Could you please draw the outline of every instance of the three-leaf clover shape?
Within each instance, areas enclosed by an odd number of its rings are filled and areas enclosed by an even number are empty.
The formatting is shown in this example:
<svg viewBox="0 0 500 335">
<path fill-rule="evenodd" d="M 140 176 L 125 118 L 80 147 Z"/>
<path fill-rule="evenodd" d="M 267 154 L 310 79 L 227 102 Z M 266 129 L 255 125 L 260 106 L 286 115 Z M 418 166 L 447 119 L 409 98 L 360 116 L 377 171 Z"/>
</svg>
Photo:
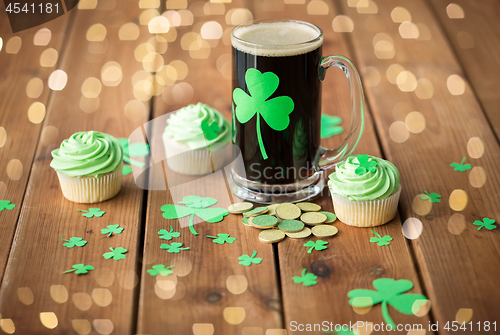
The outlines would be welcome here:
<svg viewBox="0 0 500 335">
<path fill-rule="evenodd" d="M 63 273 L 69 273 L 74 271 L 77 274 L 84 274 L 88 273 L 88 271 L 94 270 L 94 267 L 90 265 L 78 264 L 74 264 L 76 265 L 73 265 L 71 270 L 64 271 Z"/>
<path fill-rule="evenodd" d="M 127 253 L 127 249 L 120 247 L 114 248 L 110 247 L 109 249 L 112 251 L 108 252 L 107 252 L 103 254 L 103 257 L 106 259 L 111 259 L 111 258 L 118 261 L 118 260 L 125 259 L 126 257 L 125 253 Z"/>
<path fill-rule="evenodd" d="M 331 136 L 341 134 L 343 131 L 343 127 L 339 126 L 342 122 L 342 119 L 339 117 L 326 114 L 322 114 L 321 117 L 321 139 L 325 139 L 331 137 Z"/>
<path fill-rule="evenodd" d="M 381 246 L 390 245 L 390 241 L 394 240 L 393 239 L 391 236 L 387 235 L 386 235 L 383 237 L 378 233 L 372 230 L 370 231 L 379 237 L 371 237 L 370 240 L 371 243 L 378 243 L 378 246 Z"/>
<path fill-rule="evenodd" d="M 166 229 L 162 229 L 157 233 L 160 235 L 160 239 L 171 240 L 175 237 L 180 237 L 180 233 L 178 232 L 174 232 L 172 226 L 170 226 L 170 231 L 164 230 Z"/>
<path fill-rule="evenodd" d="M 497 228 L 497 226 L 493 223 L 497 222 L 493 219 L 487 218 L 483 218 L 483 221 L 477 220 L 473 223 L 474 225 L 479 226 L 478 229 L 479 230 L 484 227 L 485 228 L 489 230 L 492 230 Z"/>
<path fill-rule="evenodd" d="M 131 165 L 133 165 L 140 167 L 145 167 L 145 162 L 136 161 L 130 157 L 146 157 L 149 153 L 149 145 L 145 143 L 139 143 L 129 144 L 128 138 L 117 138 L 118 141 L 122 147 L 124 156 L 123 157 L 124 162 L 129 163 L 130 165 L 123 165 L 122 171 L 123 175 L 127 175 L 132 172 Z"/>
<path fill-rule="evenodd" d="M 317 250 L 320 251 L 328 248 L 327 247 L 328 242 L 321 240 L 313 241 L 311 240 L 306 243 L 302 246 L 309 247 L 311 248 L 308 251 L 308 253 L 312 253 L 313 250 Z"/>
<path fill-rule="evenodd" d="M 60 239 L 63 241 L 68 242 L 63 244 L 63 245 L 68 248 L 72 248 L 76 246 L 81 247 L 85 246 L 87 243 L 87 241 L 80 237 L 71 237 L 70 240 Z"/>
<path fill-rule="evenodd" d="M 244 254 L 237 258 L 241 261 L 238 263 L 244 266 L 249 266 L 252 264 L 259 264 L 262 262 L 262 258 L 256 258 L 255 256 L 257 255 L 257 251 L 254 250 L 251 256 Z"/>
<path fill-rule="evenodd" d="M 159 275 L 163 276 L 167 276 L 173 273 L 174 272 L 170 269 L 174 267 L 174 265 L 167 267 L 164 266 L 166 265 L 160 264 L 156 265 L 154 265 L 151 267 L 153 268 L 146 271 L 152 276 L 156 276 Z"/>
<path fill-rule="evenodd" d="M 119 228 L 119 224 L 114 224 L 116 225 L 108 225 L 107 228 L 101 229 L 101 233 L 104 235 L 109 235 L 106 237 L 110 237 L 114 234 L 120 234 L 125 229 L 123 228 Z"/>
<path fill-rule="evenodd" d="M 8 200 L 0 200 L 0 212 L 6 209 L 8 210 L 12 210 L 15 206 L 15 204 L 10 204 L 10 201 Z"/>
<path fill-rule="evenodd" d="M 231 238 L 229 234 L 223 234 L 219 233 L 218 235 L 217 233 L 217 237 L 207 235 L 207 237 L 215 239 L 213 241 L 213 243 L 222 244 L 227 243 L 231 244 L 237 239 L 233 237 L 232 236 Z"/>
<path fill-rule="evenodd" d="M 315 285 L 318 283 L 316 282 L 317 276 L 312 273 L 307 273 L 306 275 L 306 269 L 303 269 L 301 277 L 297 276 L 295 276 L 292 278 L 294 282 L 298 284 L 302 283 L 305 286 L 310 286 Z"/>
<path fill-rule="evenodd" d="M 396 326 L 389 314 L 388 309 L 389 304 L 401 313 L 408 315 L 412 314 L 412 307 L 416 300 L 426 300 L 426 297 L 421 294 L 403 293 L 413 288 L 413 283 L 408 280 L 396 280 L 388 278 L 381 278 L 374 280 L 373 285 L 376 290 L 360 289 L 351 290 L 348 294 L 350 306 L 362 308 L 368 307 L 382 302 L 382 315 L 386 323 L 390 324 L 395 331 Z"/>
<path fill-rule="evenodd" d="M 165 249 L 170 253 L 180 253 L 180 251 L 190 249 L 189 247 L 182 248 L 183 243 L 174 242 L 169 245 L 170 244 L 161 244 L 160 248 L 165 250 Z"/>
<path fill-rule="evenodd" d="M 204 136 L 206 140 L 210 141 L 218 137 L 217 132 L 220 131 L 220 127 L 217 122 L 213 122 L 210 124 L 205 120 L 203 120 L 200 126 L 203 132 Z"/>
<path fill-rule="evenodd" d="M 352 160 L 352 164 L 356 165 L 360 165 L 356 168 L 355 173 L 358 175 L 362 175 L 368 172 L 375 172 L 376 170 L 377 164 L 375 160 L 369 160 L 370 158 L 369 156 L 365 154 L 361 154 L 356 156 L 358 163 L 353 162 Z"/>
<path fill-rule="evenodd" d="M 236 119 L 241 123 L 246 123 L 256 115 L 256 127 L 258 143 L 264 160 L 268 158 L 262 138 L 260 121 L 261 115 L 264 120 L 273 130 L 282 131 L 288 127 L 290 122 L 289 114 L 293 113 L 294 107 L 294 102 L 289 96 L 281 96 L 267 100 L 277 89 L 279 85 L 279 77 L 272 72 L 261 73 L 258 69 L 250 68 L 245 72 L 245 81 L 249 95 L 240 88 L 236 88 L 233 92 L 233 99 L 236 106 L 235 111 Z"/>
<path fill-rule="evenodd" d="M 418 196 L 423 200 L 429 200 L 430 203 L 439 203 L 440 201 L 441 195 L 438 194 L 433 192 L 429 194 L 427 191 L 423 191 L 426 193 Z"/>
<path fill-rule="evenodd" d="M 471 170 L 471 165 L 469 164 L 464 164 L 466 157 L 463 157 L 461 163 L 457 163 L 453 162 L 453 163 L 449 165 L 454 168 L 455 171 L 459 171 L 463 172 L 467 170 Z"/>
<path fill-rule="evenodd" d="M 201 197 L 193 195 L 184 196 L 180 204 L 186 205 L 186 207 L 171 204 L 167 204 L 161 207 L 163 212 L 163 217 L 167 219 L 177 219 L 189 216 L 189 228 L 193 235 L 199 235 L 194 228 L 194 216 L 197 216 L 208 222 L 215 223 L 224 219 L 222 218 L 230 213 L 226 209 L 213 207 L 207 208 L 217 203 L 216 199 L 208 197 Z"/>
<path fill-rule="evenodd" d="M 105 213 L 105 211 L 101 211 L 100 208 L 89 208 L 89 210 L 88 211 L 80 209 L 78 209 L 78 211 L 85 212 L 81 215 L 88 218 L 91 218 L 95 216 L 98 217 L 102 217 Z"/>
</svg>

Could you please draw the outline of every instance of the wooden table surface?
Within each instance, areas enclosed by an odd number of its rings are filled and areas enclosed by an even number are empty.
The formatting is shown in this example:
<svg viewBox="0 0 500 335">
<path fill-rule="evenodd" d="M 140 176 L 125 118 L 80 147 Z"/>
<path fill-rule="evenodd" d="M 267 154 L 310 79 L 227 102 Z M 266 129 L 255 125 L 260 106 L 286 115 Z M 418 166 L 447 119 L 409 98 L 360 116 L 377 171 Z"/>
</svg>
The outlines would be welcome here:
<svg viewBox="0 0 500 335">
<path fill-rule="evenodd" d="M 0 330 L 8 334 L 103 334 L 246 335 L 321 334 L 319 329 L 299 331 L 298 325 L 363 323 L 376 328 L 338 334 L 386 334 L 376 330 L 384 321 L 380 304 L 364 309 L 350 307 L 347 293 L 354 289 L 371 289 L 376 278 L 407 279 L 415 284 L 410 293 L 422 293 L 430 301 L 406 316 L 389 306 L 389 312 L 396 323 L 408 327 L 421 323 L 423 330 L 402 329 L 398 334 L 500 334 L 500 229 L 478 229 L 474 222 L 488 217 L 500 222 L 500 94 L 500 6 L 496 0 L 469 1 L 321 0 L 226 0 L 209 2 L 185 0 L 80 0 L 77 8 L 51 22 L 12 35 L 2 2 L 0 16 L 0 200 L 9 200 L 16 208 L 0 211 Z M 147 122 L 198 100 L 212 105 L 231 118 L 231 63 L 230 30 L 243 21 L 273 17 L 298 19 L 314 23 L 324 30 L 324 54 L 342 54 L 353 60 L 361 74 L 367 102 L 366 124 L 362 139 L 355 151 L 383 157 L 393 162 L 400 171 L 402 190 L 398 215 L 389 223 L 373 230 L 394 237 L 389 247 L 369 243 L 372 231 L 334 223 L 340 230 L 324 251 L 308 254 L 302 242 L 288 239 L 274 245 L 259 243 L 257 230 L 242 225 L 240 216 L 229 214 L 221 223 L 200 223 L 195 226 L 200 235 L 194 237 L 181 221 L 163 219 L 160 206 L 174 202 L 170 189 L 156 183 L 164 180 L 164 166 L 152 148 L 149 171 L 139 188 L 132 173 L 124 177 L 122 190 L 116 198 L 94 206 L 107 212 L 103 217 L 85 218 L 79 210 L 93 206 L 71 203 L 62 196 L 55 172 L 49 167 L 51 151 L 74 132 L 93 129 L 127 139 L 133 132 L 139 140 L 153 143 L 162 131 Z M 349 91 L 342 71 L 330 70 L 323 86 L 323 113 L 340 116 L 346 129 L 349 123 Z M 173 255 L 161 249 L 157 231 L 171 227 L 182 233 L 179 240 L 191 249 Z M 318 285 L 306 287 L 292 282 L 304 268 L 318 276 Z M 126 260 L 105 260 L 102 253 L 118 245 L 128 249 Z M 231 245 L 218 245 L 203 236 L 226 232 L 238 239 Z M 256 250 L 263 263 L 246 267 L 238 265 L 238 257 Z M 156 264 L 175 265 L 172 275 L 155 277 L 146 271 Z M 85 275 L 62 274 L 76 263 L 92 264 L 96 269 Z M 89 242 L 84 248 L 65 248 L 61 239 L 79 235 Z M 201 185 L 199 191 L 214 195 L 221 203 L 233 201 L 226 188 L 206 190 Z M 99 229 L 115 223 L 125 228 L 122 234 L 103 239 Z M 162 12 L 170 24 L 168 32 L 159 34 L 152 23 Z M 325 210 L 333 210 L 327 189 L 315 200 Z M 426 191 L 441 194 L 441 201 L 433 204 L 418 197 Z M 472 169 L 457 172 L 449 164 L 462 161 L 463 156 Z M 341 141 L 342 134 L 323 141 L 324 146 L 333 147 Z"/>
</svg>

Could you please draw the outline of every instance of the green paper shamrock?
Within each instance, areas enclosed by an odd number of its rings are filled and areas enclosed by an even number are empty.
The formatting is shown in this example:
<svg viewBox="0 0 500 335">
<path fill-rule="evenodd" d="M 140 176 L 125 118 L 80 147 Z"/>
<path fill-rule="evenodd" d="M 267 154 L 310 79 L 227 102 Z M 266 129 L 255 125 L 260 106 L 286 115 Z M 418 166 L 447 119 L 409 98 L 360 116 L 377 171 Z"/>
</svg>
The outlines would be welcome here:
<svg viewBox="0 0 500 335">
<path fill-rule="evenodd" d="M 319 251 L 327 249 L 327 246 L 328 242 L 320 240 L 314 241 L 311 240 L 304 244 L 302 244 L 306 247 L 311 247 L 308 251 L 308 253 L 312 253 L 313 250 L 317 250 Z"/>
<path fill-rule="evenodd" d="M 469 164 L 464 164 L 466 157 L 463 157 L 461 162 L 460 164 L 458 163 L 453 162 L 453 163 L 449 165 L 454 168 L 455 171 L 459 171 L 463 172 L 467 170 L 471 170 L 471 165 Z"/>
<path fill-rule="evenodd" d="M 262 258 L 256 258 L 255 256 L 257 255 L 257 251 L 254 250 L 251 256 L 244 254 L 237 258 L 241 261 L 238 263 L 244 266 L 249 266 L 252 264 L 259 264 L 262 262 Z"/>
<path fill-rule="evenodd" d="M 328 331 L 324 331 L 322 332 L 328 334 L 333 335 L 359 335 L 359 333 L 357 333 L 354 331 L 346 330 L 342 329 L 340 330 Z"/>
<path fill-rule="evenodd" d="M 408 315 L 413 314 L 412 307 L 415 301 L 420 300 L 424 300 L 427 298 L 420 294 L 415 294 L 411 293 L 401 294 L 413 288 L 413 283 L 408 280 L 397 280 L 386 278 L 380 278 L 373 281 L 373 285 L 377 291 L 365 289 L 356 289 L 348 292 L 349 302 L 351 306 L 360 308 L 367 307 L 380 303 L 382 303 L 382 315 L 386 323 L 390 324 L 395 331 L 396 327 L 394 322 L 391 318 L 388 311 L 388 304 L 395 308 L 398 312 Z"/>
<path fill-rule="evenodd" d="M 213 241 L 213 243 L 222 244 L 227 243 L 232 244 L 236 239 L 237 238 L 229 237 L 231 235 L 227 234 L 220 234 L 220 233 L 216 235 L 219 237 L 209 236 L 207 234 L 207 237 L 215 239 Z"/>
<path fill-rule="evenodd" d="M 201 123 L 201 128 L 203 132 L 204 136 L 206 140 L 210 141 L 218 137 L 217 132 L 220 131 L 220 127 L 216 122 L 212 122 L 209 126 L 208 121 L 204 120 Z"/>
<path fill-rule="evenodd" d="M 170 269 L 174 267 L 174 265 L 167 267 L 164 266 L 166 265 L 160 264 L 158 265 L 154 265 L 151 267 L 153 268 L 146 271 L 152 276 L 157 276 L 158 274 L 162 276 L 167 276 L 173 273 L 174 272 Z"/>
<path fill-rule="evenodd" d="M 105 213 L 105 211 L 100 211 L 100 208 L 89 208 L 89 210 L 88 211 L 80 209 L 78 209 L 78 211 L 85 212 L 81 215 L 88 218 L 91 218 L 95 216 L 98 217 L 102 217 Z"/>
<path fill-rule="evenodd" d="M 110 247 L 111 252 L 104 253 L 103 256 L 106 259 L 111 259 L 111 258 L 117 261 L 123 259 L 127 258 L 126 257 L 125 253 L 127 253 L 127 249 L 125 249 L 121 247 L 114 248 Z"/>
<path fill-rule="evenodd" d="M 440 201 L 441 195 L 440 195 L 436 193 L 431 193 L 430 195 L 427 191 L 423 191 L 426 193 L 418 196 L 423 200 L 429 200 L 429 202 L 434 203 L 439 203 Z"/>
<path fill-rule="evenodd" d="M 288 127 L 290 122 L 289 114 L 293 113 L 294 107 L 294 102 L 289 96 L 281 96 L 267 100 L 276 90 L 279 85 L 279 77 L 275 74 L 271 72 L 261 73 L 258 69 L 250 68 L 245 72 L 245 81 L 249 95 L 240 88 L 236 88 L 233 92 L 233 99 L 236 106 L 235 113 L 237 120 L 241 123 L 245 123 L 252 119 L 254 115 L 257 115 L 256 124 L 257 137 L 262 156 L 265 161 L 268 157 L 262 139 L 260 121 L 261 115 L 264 120 L 273 130 L 282 131 Z"/>
<path fill-rule="evenodd" d="M 166 244 L 161 244 L 160 248 L 166 250 L 164 249 L 168 250 L 169 253 L 180 253 L 180 251 L 190 249 L 189 247 L 181 248 L 183 244 L 183 243 L 174 242 L 170 244 L 172 245 Z"/>
<path fill-rule="evenodd" d="M 492 230 L 497 228 L 497 226 L 493 223 L 497 222 L 493 219 L 485 218 L 484 217 L 483 221 L 477 220 L 473 223 L 474 225 L 479 226 L 477 230 L 479 230 L 484 227 L 485 228 L 489 230 Z"/>
<path fill-rule="evenodd" d="M 325 139 L 331 137 L 331 136 L 341 134 L 343 131 L 343 127 L 339 126 L 342 122 L 341 118 L 337 116 L 333 116 L 325 114 L 321 114 L 321 139 Z"/>
<path fill-rule="evenodd" d="M 356 168 L 355 173 L 358 175 L 363 175 L 368 172 L 376 172 L 377 162 L 374 160 L 369 161 L 369 156 L 365 154 L 361 154 L 363 155 L 357 155 L 356 157 L 359 163 L 352 162 L 352 164 L 357 165 L 360 167 Z"/>
<path fill-rule="evenodd" d="M 306 269 L 303 269 L 301 277 L 295 276 L 292 278 L 294 282 L 298 284 L 302 283 L 305 286 L 310 286 L 315 285 L 317 284 L 316 279 L 317 281 L 317 276 L 312 273 L 307 273 L 306 275 Z"/>
<path fill-rule="evenodd" d="M 87 241 L 80 237 L 71 237 L 70 240 L 61 239 L 61 240 L 69 243 L 67 243 L 62 244 L 68 248 L 72 248 L 76 246 L 81 247 L 85 246 L 87 243 Z"/>
<path fill-rule="evenodd" d="M 378 236 L 379 237 L 371 237 L 370 240 L 371 243 L 377 243 L 378 241 L 378 246 L 381 246 L 390 245 L 390 241 L 394 240 L 393 239 L 391 236 L 387 235 L 386 235 L 383 237 L 378 233 L 372 230 L 370 231 L 374 233 L 374 234 Z"/>
<path fill-rule="evenodd" d="M 71 270 L 64 271 L 63 273 L 69 273 L 75 271 L 76 274 L 84 274 L 88 273 L 88 271 L 94 270 L 94 267 L 90 265 L 78 264 L 74 264 L 76 265 L 73 265 Z"/>
<path fill-rule="evenodd" d="M 122 169 L 122 173 L 123 175 L 127 175 L 131 173 L 132 173 L 132 169 L 131 165 L 123 165 Z"/>
<path fill-rule="evenodd" d="M 101 229 L 101 232 L 103 235 L 110 234 L 106 237 L 110 237 L 114 234 L 121 234 L 124 229 L 125 228 L 118 228 L 119 226 L 119 224 L 115 224 L 117 225 L 108 225 L 107 228 L 103 229 Z"/>
<path fill-rule="evenodd" d="M 138 161 L 132 159 L 131 157 L 146 157 L 149 153 L 149 145 L 145 143 L 136 143 L 129 145 L 128 138 L 116 138 L 122 147 L 124 156 L 123 159 L 125 163 L 129 163 L 130 165 L 123 165 L 122 172 L 123 175 L 127 175 L 131 173 L 132 169 L 131 165 L 134 165 L 140 167 L 144 167 L 146 163 Z"/>
<path fill-rule="evenodd" d="M 230 213 L 224 208 L 207 208 L 217 203 L 216 199 L 208 197 L 203 198 L 198 196 L 189 195 L 184 197 L 180 203 L 186 205 L 186 207 L 171 204 L 167 204 L 161 207 L 163 212 L 163 217 L 167 219 L 177 219 L 189 216 L 189 228 L 193 235 L 199 235 L 194 228 L 194 217 L 195 215 L 207 222 L 215 223 L 223 220 L 223 217 Z"/>
<path fill-rule="evenodd" d="M 15 206 L 15 204 L 10 204 L 10 201 L 8 200 L 0 200 L 0 212 L 6 209 L 8 210 L 12 210 Z"/>
<path fill-rule="evenodd" d="M 170 231 L 164 230 L 166 229 L 162 229 L 157 233 L 160 235 L 160 239 L 171 240 L 175 237 L 180 237 L 180 233 L 178 232 L 174 232 L 172 226 L 170 226 Z"/>
</svg>

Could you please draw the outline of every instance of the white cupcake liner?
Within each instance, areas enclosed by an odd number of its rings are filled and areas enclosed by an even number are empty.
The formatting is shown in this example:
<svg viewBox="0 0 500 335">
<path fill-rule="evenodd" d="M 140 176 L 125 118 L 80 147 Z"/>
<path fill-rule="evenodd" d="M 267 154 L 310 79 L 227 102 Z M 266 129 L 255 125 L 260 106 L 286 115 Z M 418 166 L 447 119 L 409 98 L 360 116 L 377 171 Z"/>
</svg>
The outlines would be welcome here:
<svg viewBox="0 0 500 335">
<path fill-rule="evenodd" d="M 122 168 L 121 164 L 116 171 L 107 173 L 98 178 L 92 176 L 76 177 L 70 177 L 63 174 L 64 173 L 57 172 L 62 192 L 65 198 L 73 202 L 80 203 L 95 203 L 107 200 L 115 196 L 121 190 Z"/>
<path fill-rule="evenodd" d="M 223 165 L 225 157 L 225 149 L 227 144 L 216 144 L 217 149 L 215 151 L 211 146 L 211 151 L 207 148 L 194 149 L 190 149 L 184 144 L 173 141 L 163 136 L 163 141 L 165 149 L 167 165 L 174 172 L 187 175 L 202 175 L 211 173 L 220 169 Z"/>
<path fill-rule="evenodd" d="M 373 227 L 385 224 L 393 219 L 396 215 L 401 189 L 401 184 L 397 191 L 385 199 L 370 201 L 356 201 L 350 200 L 346 197 L 333 193 L 330 188 L 335 213 L 338 219 L 347 225 L 359 227 Z"/>
</svg>

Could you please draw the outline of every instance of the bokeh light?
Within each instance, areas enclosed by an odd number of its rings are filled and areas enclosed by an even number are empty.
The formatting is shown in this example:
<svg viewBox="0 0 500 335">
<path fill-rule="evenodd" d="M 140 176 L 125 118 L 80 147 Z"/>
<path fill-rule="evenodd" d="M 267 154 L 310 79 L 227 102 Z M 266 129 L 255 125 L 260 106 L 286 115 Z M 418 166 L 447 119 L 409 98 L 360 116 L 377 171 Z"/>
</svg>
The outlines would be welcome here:
<svg viewBox="0 0 500 335">
<path fill-rule="evenodd" d="M 41 313 L 40 314 L 40 320 L 41 322 L 45 327 L 49 329 L 53 329 L 57 327 L 58 325 L 58 319 L 54 312 L 43 312 Z"/>
<path fill-rule="evenodd" d="M 196 323 L 192 325 L 193 335 L 213 335 L 215 331 L 213 324 L 209 323 Z"/>
<path fill-rule="evenodd" d="M 32 290 L 28 287 L 19 287 L 17 290 L 17 294 L 19 301 L 25 305 L 31 305 L 34 301 L 34 296 Z"/>
<path fill-rule="evenodd" d="M 0 148 L 2 148 L 5 144 L 7 140 L 7 133 L 5 129 L 5 128 L 0 126 Z"/>
<path fill-rule="evenodd" d="M 148 29 L 150 33 L 157 33 L 155 34 L 167 33 L 170 28 L 170 23 L 168 19 L 166 17 L 162 16 L 156 16 L 151 19 L 148 24 Z"/>
<path fill-rule="evenodd" d="M 139 28 L 135 23 L 129 22 L 127 23 L 126 23 L 120 27 L 118 35 L 120 40 L 135 40 L 139 37 L 140 33 L 140 29 Z"/>
<path fill-rule="evenodd" d="M 446 10 L 447 14 L 450 19 L 460 19 L 464 18 L 464 11 L 461 6 L 455 3 L 450 3 L 446 8 Z"/>
<path fill-rule="evenodd" d="M 105 63 L 102 68 L 101 71 L 101 77 L 102 83 L 106 86 L 111 87 L 118 86 L 120 83 L 122 79 L 122 71 L 121 67 L 119 63 L 112 61 L 108 61 L 110 62 Z"/>
<path fill-rule="evenodd" d="M 17 54 L 21 48 L 22 44 L 22 41 L 20 37 L 18 36 L 12 36 L 7 42 L 5 48 L 6 53 L 11 54 Z"/>
<path fill-rule="evenodd" d="M 92 304 L 92 300 L 89 294 L 85 293 L 81 292 L 83 293 L 74 293 L 72 297 L 72 300 L 76 308 L 82 311 L 85 311 L 91 308 Z"/>
<path fill-rule="evenodd" d="M 473 310 L 470 308 L 460 308 L 457 312 L 455 317 L 455 321 L 457 321 L 460 325 L 471 321 L 473 316 Z"/>
<path fill-rule="evenodd" d="M 101 307 L 105 307 L 111 304 L 112 300 L 112 295 L 110 291 L 106 288 L 94 288 L 92 292 L 91 297 L 95 304 Z"/>
<path fill-rule="evenodd" d="M 434 94 L 434 87 L 431 81 L 425 78 L 422 78 L 417 80 L 417 86 L 415 90 L 415 94 L 416 94 L 418 98 L 423 100 L 432 98 Z"/>
<path fill-rule="evenodd" d="M 68 299 L 68 292 L 65 286 L 63 285 L 51 285 L 50 290 L 49 290 L 51 298 L 56 302 L 61 304 L 66 302 Z"/>
<path fill-rule="evenodd" d="M 82 95 L 87 98 L 94 98 L 98 97 L 102 89 L 102 85 L 99 79 L 98 79 L 94 77 L 89 77 L 82 83 L 81 90 Z"/>
<path fill-rule="evenodd" d="M 485 185 L 487 179 L 486 174 L 486 173 L 483 167 L 479 166 L 474 166 L 471 170 L 469 174 L 469 181 L 472 187 L 479 188 Z"/>
<path fill-rule="evenodd" d="M 226 282 L 226 286 L 229 292 L 233 294 L 238 295 L 243 293 L 247 290 L 248 286 L 248 282 L 247 278 L 243 275 L 232 275 L 227 278 Z"/>
<path fill-rule="evenodd" d="M 80 10 L 92 10 L 96 8 L 97 6 L 97 0 L 79 0 L 77 9 L 78 8 Z"/>
<path fill-rule="evenodd" d="M 402 143 L 409 139 L 410 133 L 407 128 L 405 122 L 401 121 L 394 121 L 389 128 L 389 135 L 392 140 L 397 143 Z"/>
<path fill-rule="evenodd" d="M 7 163 L 6 170 L 7 175 L 12 181 L 16 181 L 20 179 L 22 179 L 21 178 L 23 174 L 23 165 L 20 160 L 16 159 L 12 159 Z"/>
<path fill-rule="evenodd" d="M 415 316 L 420 317 L 427 315 L 430 310 L 431 306 L 431 301 L 427 299 L 416 299 L 412 306 L 412 312 Z"/>
<path fill-rule="evenodd" d="M 51 48 L 45 50 L 41 53 L 39 61 L 40 61 L 40 65 L 43 67 L 52 67 L 56 65 L 58 58 L 58 53 L 55 49 Z"/>
<path fill-rule="evenodd" d="M 402 65 L 395 63 L 396 64 L 391 64 L 386 71 L 386 75 L 388 80 L 391 84 L 397 84 L 397 78 L 400 73 L 404 71 L 405 71 L 405 69 Z"/>
<path fill-rule="evenodd" d="M 327 3 L 321 0 L 312 0 L 308 3 L 307 8 L 307 13 L 310 15 L 328 15 L 329 11 L 329 7 Z"/>
<path fill-rule="evenodd" d="M 68 77 L 66 73 L 62 70 L 55 70 L 55 71 L 51 73 L 48 80 L 48 84 L 49 88 L 55 91 L 58 91 L 63 90 L 67 83 Z"/>
<path fill-rule="evenodd" d="M 401 23 L 407 21 L 411 21 L 412 19 L 410 12 L 405 8 L 400 6 L 396 6 L 391 12 L 391 18 L 393 22 L 397 23 Z"/>
<path fill-rule="evenodd" d="M 417 111 L 413 111 L 408 114 L 405 119 L 405 124 L 407 129 L 412 133 L 418 134 L 424 130 L 426 125 L 425 116 L 424 118 L 423 114 Z"/>
<path fill-rule="evenodd" d="M 79 101 L 79 106 L 81 110 L 87 113 L 91 113 L 95 112 L 98 108 L 100 104 L 100 100 L 99 97 L 92 98 L 88 98 L 82 95 Z"/>
<path fill-rule="evenodd" d="M 43 81 L 39 78 L 36 77 L 31 79 L 30 80 L 26 86 L 26 95 L 30 98 L 37 98 L 42 94 L 43 90 Z"/>
<path fill-rule="evenodd" d="M 381 77 L 379 70 L 376 67 L 372 66 L 366 66 L 368 67 L 364 67 L 361 71 L 362 76 L 364 85 L 370 87 L 374 87 L 378 85 L 380 83 Z"/>
<path fill-rule="evenodd" d="M 139 0 L 139 8 L 143 9 L 147 9 L 158 8 L 161 6 L 161 1 L 159 0 Z"/>
<path fill-rule="evenodd" d="M 338 32 L 344 32 L 349 33 L 347 32 L 352 32 L 354 28 L 354 23 L 352 19 L 348 16 L 344 15 L 338 15 L 333 19 L 332 24 L 333 31 Z"/>
<path fill-rule="evenodd" d="M 2 330 L 4 332 L 8 334 L 13 334 L 15 331 L 15 325 L 12 319 L 0 319 L 0 327 Z"/>
<path fill-rule="evenodd" d="M 466 86 L 465 82 L 462 77 L 456 74 L 452 74 L 454 75 L 450 75 L 447 79 L 447 87 L 449 91 L 452 95 L 462 95 L 465 91 Z"/>
<path fill-rule="evenodd" d="M 225 17 L 226 23 L 229 25 L 233 25 L 235 26 L 245 22 L 253 20 L 253 15 L 251 11 L 249 9 L 245 8 L 235 8 L 228 10 Z"/>
<path fill-rule="evenodd" d="M 482 157 L 484 153 L 484 145 L 482 140 L 478 137 L 474 137 L 470 138 L 467 144 L 467 151 L 470 157 L 476 159 L 478 159 Z"/>
<path fill-rule="evenodd" d="M 73 329 L 77 334 L 82 335 L 86 335 L 90 333 L 92 329 L 89 321 L 85 319 L 73 319 L 72 321 L 72 325 Z"/>
<path fill-rule="evenodd" d="M 357 12 L 360 14 L 374 14 L 378 13 L 378 7 L 376 3 L 374 1 L 370 0 L 359 0 L 356 5 Z"/>
<path fill-rule="evenodd" d="M 418 219 L 413 217 L 406 219 L 403 224 L 402 231 L 404 236 L 408 239 L 415 239 L 419 238 L 423 230 L 423 226 L 422 222 Z"/>
<path fill-rule="evenodd" d="M 374 36 L 372 43 L 374 47 L 374 52 L 377 58 L 382 59 L 390 59 L 394 58 L 395 54 L 394 42 L 391 36 L 385 33 L 379 33 Z"/>
<path fill-rule="evenodd" d="M 457 211 L 461 211 L 465 209 L 467 205 L 468 201 L 468 197 L 466 192 L 460 189 L 456 189 L 451 192 L 449 199 L 449 205 L 452 210 Z"/>
<path fill-rule="evenodd" d="M 98 42 L 102 41 L 106 38 L 107 32 L 107 30 L 105 26 L 99 23 L 96 23 L 88 28 L 86 35 L 86 37 L 89 42 Z"/>
<path fill-rule="evenodd" d="M 202 25 L 201 30 L 201 37 L 204 39 L 219 39 L 221 38 L 223 33 L 223 29 L 221 25 L 216 21 L 207 21 Z"/>
<path fill-rule="evenodd" d="M 399 89 L 403 92 L 410 92 L 414 91 L 417 87 L 417 80 L 415 75 L 410 71 L 405 70 L 399 73 L 396 79 L 396 82 Z"/>
<path fill-rule="evenodd" d="M 232 325 L 237 325 L 243 322 L 246 316 L 245 308 L 241 307 L 226 307 L 223 312 L 223 316 L 226 322 Z"/>
<path fill-rule="evenodd" d="M 403 39 L 417 39 L 419 36 L 419 30 L 417 26 L 417 25 L 412 22 L 407 21 L 401 23 L 398 30 L 400 35 Z"/>
<path fill-rule="evenodd" d="M 420 195 L 416 195 L 413 200 L 412 204 L 412 208 L 415 213 L 422 216 L 426 215 L 430 212 L 432 208 L 432 204 L 430 201 L 421 199 Z"/>
<path fill-rule="evenodd" d="M 108 319 L 96 319 L 93 321 L 93 325 L 96 332 L 102 335 L 108 335 L 112 333 L 114 329 L 114 326 L 112 321 Z"/>
<path fill-rule="evenodd" d="M 51 39 L 52 35 L 51 31 L 50 30 L 46 28 L 42 28 L 36 32 L 33 38 L 33 41 L 34 45 L 39 46 L 44 46 L 48 45 Z"/>
<path fill-rule="evenodd" d="M 452 234 L 456 235 L 460 235 L 464 230 L 466 227 L 466 220 L 465 218 L 462 214 L 456 213 L 452 215 L 448 221 L 448 231 Z"/>
</svg>

